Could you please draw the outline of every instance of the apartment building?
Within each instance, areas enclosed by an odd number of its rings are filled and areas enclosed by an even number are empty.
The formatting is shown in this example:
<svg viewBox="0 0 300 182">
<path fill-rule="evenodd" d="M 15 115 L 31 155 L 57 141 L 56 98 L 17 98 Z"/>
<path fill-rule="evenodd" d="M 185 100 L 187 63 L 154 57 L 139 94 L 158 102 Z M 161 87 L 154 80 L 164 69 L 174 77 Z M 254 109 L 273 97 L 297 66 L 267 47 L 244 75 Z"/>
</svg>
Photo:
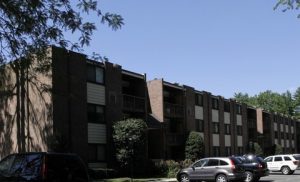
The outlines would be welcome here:
<svg viewBox="0 0 300 182">
<path fill-rule="evenodd" d="M 32 64 L 28 71 L 22 73 L 27 73 L 35 80 L 26 79 L 26 75 L 22 82 L 26 83 L 23 89 L 25 94 L 23 98 L 12 95 L 8 98 L 1 98 L 0 119 L 2 125 L 0 133 L 1 148 L 0 153 L 2 157 L 13 152 L 36 151 L 47 151 L 52 150 L 53 145 L 51 143 L 56 142 L 56 150 L 78 153 L 91 167 L 106 167 L 113 166 L 112 124 L 116 121 L 119 121 L 130 117 L 146 119 L 147 110 L 146 75 L 132 72 L 125 70 L 119 65 L 108 62 L 99 62 L 88 59 L 85 55 L 66 50 L 61 48 L 51 47 L 49 50 L 50 59 L 49 61 L 50 69 L 41 73 L 36 71 L 37 63 Z M 11 65 L 6 65 L 9 78 L 4 84 L 8 88 L 20 83 L 19 73 L 13 73 L 13 69 Z M 21 112 L 20 105 L 24 105 L 24 112 Z M 23 123 L 19 123 L 20 117 L 23 117 Z M 16 89 L 11 89 L 14 94 Z M 48 88 L 43 90 L 44 87 Z"/>
<path fill-rule="evenodd" d="M 250 144 L 257 142 L 262 148 L 266 154 L 272 154 L 275 149 L 275 145 L 279 145 L 283 148 L 283 153 L 297 153 L 297 132 L 296 127 L 298 122 L 290 118 L 277 113 L 272 113 L 259 109 L 248 107 L 247 110 L 248 115 L 247 119 L 248 127 L 248 135 L 247 137 L 249 141 L 248 148 L 251 148 Z"/>
<path fill-rule="evenodd" d="M 167 82 L 162 79 L 156 79 L 147 82 L 150 106 L 150 111 L 162 126 L 161 130 L 155 130 L 156 134 L 149 133 L 149 142 L 151 145 L 151 141 L 161 141 L 159 145 L 160 153 L 158 150 L 153 156 L 151 155 L 148 157 L 156 158 L 179 159 L 184 159 L 184 150 L 185 140 L 190 131 L 196 131 L 200 133 L 204 140 L 206 156 L 220 156 L 236 154 L 242 154 L 246 149 L 245 147 L 247 143 L 246 134 L 247 136 L 247 120 L 246 105 L 237 104 L 234 100 L 227 100 L 220 96 L 215 96 L 203 91 L 197 91 L 192 87 L 184 85 L 174 84 Z M 154 144 L 157 145 L 157 142 L 153 142 L 153 146 L 148 148 L 154 148 Z"/>
<path fill-rule="evenodd" d="M 30 67 L 23 66 L 23 62 L 16 62 L 6 65 L 3 73 L 4 79 L 0 80 L 0 142 L 0 158 L 10 153 L 30 151 L 48 151 L 54 149 L 61 151 L 78 153 L 92 168 L 115 166 L 113 153 L 112 128 L 113 123 L 128 118 L 140 118 L 146 121 L 148 126 L 147 134 L 148 138 L 148 159 L 184 159 L 184 152 L 185 142 L 190 131 L 198 131 L 204 139 L 205 149 L 205 156 L 225 156 L 245 153 L 250 151 L 252 142 L 258 142 L 267 153 L 276 144 L 281 145 L 285 153 L 294 153 L 299 151 L 300 122 L 276 113 L 271 113 L 239 103 L 232 99 L 227 99 L 204 91 L 200 91 L 190 86 L 167 82 L 162 79 L 155 79 L 147 82 L 146 75 L 125 70 L 119 65 L 108 62 L 99 62 L 88 59 L 86 55 L 51 46 L 49 52 L 50 58 L 47 69 L 41 71 L 40 62 L 35 61 Z"/>
</svg>

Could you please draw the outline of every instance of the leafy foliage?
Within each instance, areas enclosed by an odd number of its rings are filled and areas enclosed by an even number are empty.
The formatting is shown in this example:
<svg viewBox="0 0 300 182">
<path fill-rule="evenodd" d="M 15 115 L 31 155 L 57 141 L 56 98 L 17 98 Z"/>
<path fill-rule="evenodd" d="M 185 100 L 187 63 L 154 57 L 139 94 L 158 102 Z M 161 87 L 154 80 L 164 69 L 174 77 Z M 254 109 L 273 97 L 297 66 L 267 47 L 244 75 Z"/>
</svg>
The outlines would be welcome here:
<svg viewBox="0 0 300 182">
<path fill-rule="evenodd" d="M 277 144 L 275 144 L 275 153 L 274 154 L 276 155 L 284 153 L 283 152 L 282 146 Z"/>
<path fill-rule="evenodd" d="M 264 92 L 259 93 L 258 95 L 254 95 L 253 97 L 249 96 L 246 92 L 245 94 L 241 93 L 235 93 L 234 98 L 239 102 L 245 103 L 253 107 L 258 108 L 262 108 L 271 112 L 276 112 L 289 116 L 293 116 L 299 119 L 300 117 L 300 109 L 298 113 L 297 111 L 297 107 L 300 108 L 300 87 L 299 87 L 294 94 L 289 91 L 285 91 L 287 92 L 281 94 L 268 90 Z"/>
<path fill-rule="evenodd" d="M 123 121 L 119 121 L 114 124 L 113 127 L 113 138 L 116 149 L 116 157 L 118 161 L 121 165 L 123 167 L 128 167 L 130 164 L 136 166 L 137 163 L 141 163 L 142 162 L 140 161 L 145 159 L 145 153 L 146 134 L 145 132 L 147 127 L 145 122 L 143 120 L 139 119 L 134 119 L 130 118 L 132 119 L 127 119 Z"/>
<path fill-rule="evenodd" d="M 31 54 L 42 54 L 49 45 L 56 45 L 62 47 L 80 50 L 84 46 L 90 44 L 91 36 L 96 29 L 96 23 L 94 22 L 86 21 L 81 14 L 89 14 L 93 13 L 100 18 L 99 22 L 106 23 L 114 30 L 120 29 L 123 24 L 123 19 L 120 15 L 109 13 L 103 13 L 98 7 L 97 0 L 79 0 L 75 1 L 63 0 L 35 0 L 29 1 L 9 0 L 0 2 L 0 63 L 7 62 Z M 78 42 L 73 42 L 65 38 L 64 33 L 66 32 L 70 32 L 77 36 L 78 34 Z M 77 5 L 73 3 L 77 1 Z"/>
<path fill-rule="evenodd" d="M 262 156 L 263 155 L 263 151 L 261 147 L 258 143 L 254 142 L 254 154 L 258 156 Z"/>
<path fill-rule="evenodd" d="M 185 151 L 185 158 L 194 161 L 204 156 L 204 146 L 203 139 L 200 134 L 200 133 L 192 131 L 193 132 L 190 132 L 189 136 L 186 142 Z"/>
</svg>

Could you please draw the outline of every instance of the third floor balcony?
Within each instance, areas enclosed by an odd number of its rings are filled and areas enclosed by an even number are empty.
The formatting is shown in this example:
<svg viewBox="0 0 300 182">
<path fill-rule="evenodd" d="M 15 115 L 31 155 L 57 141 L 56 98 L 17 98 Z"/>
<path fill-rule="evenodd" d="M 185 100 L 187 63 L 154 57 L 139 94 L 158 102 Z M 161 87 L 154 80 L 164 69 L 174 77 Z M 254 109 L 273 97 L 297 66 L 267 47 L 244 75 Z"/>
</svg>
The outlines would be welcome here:
<svg viewBox="0 0 300 182">
<path fill-rule="evenodd" d="M 141 97 L 134 96 L 125 94 L 123 94 L 123 109 L 127 111 L 134 112 L 145 112 L 145 98 Z"/>
<path fill-rule="evenodd" d="M 169 103 L 165 102 L 164 107 L 164 113 L 166 117 L 170 117 L 179 118 L 184 117 L 184 109 L 183 105 Z"/>
</svg>

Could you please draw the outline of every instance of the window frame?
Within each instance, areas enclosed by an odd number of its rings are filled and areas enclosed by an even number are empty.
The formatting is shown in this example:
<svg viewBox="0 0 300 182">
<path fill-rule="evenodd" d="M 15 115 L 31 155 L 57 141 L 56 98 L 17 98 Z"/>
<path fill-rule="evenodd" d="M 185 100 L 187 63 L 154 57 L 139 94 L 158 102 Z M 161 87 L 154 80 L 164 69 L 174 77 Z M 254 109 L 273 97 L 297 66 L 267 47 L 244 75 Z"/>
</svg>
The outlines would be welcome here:
<svg viewBox="0 0 300 182">
<path fill-rule="evenodd" d="M 87 64 L 86 73 L 86 78 L 87 82 L 93 83 L 95 84 L 104 85 L 105 83 L 105 69 L 102 67 L 90 64 Z M 102 83 L 101 81 L 97 81 L 97 69 L 103 70 L 102 71 Z M 90 74 L 92 75 L 89 75 Z"/>
<path fill-rule="evenodd" d="M 102 124 L 106 124 L 106 119 L 105 106 L 96 104 L 88 103 L 87 104 L 87 123 Z M 90 121 L 89 118 L 89 113 L 90 113 L 89 109 L 90 107 L 94 107 L 94 115 L 97 115 L 97 107 L 99 107 L 103 109 L 103 115 L 102 119 L 103 117 L 102 121 L 98 122 L 96 120 L 94 121 Z"/>
<path fill-rule="evenodd" d="M 88 157 L 88 161 L 89 163 L 98 162 L 106 162 L 107 160 L 107 145 L 105 144 L 92 143 L 88 143 L 88 155 L 89 153 Z M 98 156 L 98 147 L 103 147 L 104 154 L 103 159 L 99 159 Z M 95 150 L 96 150 L 95 155 L 94 157 L 93 155 L 93 159 L 90 159 L 89 157 L 91 157 L 90 153 L 89 152 L 90 148 L 91 149 L 90 147 L 96 147 Z"/>
</svg>

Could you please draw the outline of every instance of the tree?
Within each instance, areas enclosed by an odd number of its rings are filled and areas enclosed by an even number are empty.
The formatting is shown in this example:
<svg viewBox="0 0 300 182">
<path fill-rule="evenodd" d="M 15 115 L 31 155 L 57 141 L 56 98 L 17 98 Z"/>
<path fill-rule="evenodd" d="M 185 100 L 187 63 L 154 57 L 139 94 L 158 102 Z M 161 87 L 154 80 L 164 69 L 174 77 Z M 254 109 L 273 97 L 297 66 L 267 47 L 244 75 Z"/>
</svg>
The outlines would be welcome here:
<svg viewBox="0 0 300 182">
<path fill-rule="evenodd" d="M 277 8 L 281 7 L 283 12 L 288 11 L 286 10 L 299 9 L 300 5 L 300 1 L 298 0 L 278 0 L 278 1 L 275 6 L 274 9 L 279 9 Z M 298 18 L 300 17 L 298 14 Z"/>
<path fill-rule="evenodd" d="M 113 126 L 113 139 L 116 150 L 116 157 L 117 161 L 121 164 L 121 167 L 129 169 L 127 168 L 131 167 L 136 166 L 143 163 L 142 161 L 146 159 L 146 151 L 145 147 L 146 143 L 146 132 L 147 126 L 145 122 L 143 120 L 139 119 L 134 119 L 130 118 L 125 120 L 116 122 Z"/>
<path fill-rule="evenodd" d="M 194 161 L 204 156 L 204 146 L 203 139 L 200 134 L 201 133 L 192 131 L 191 133 L 190 131 L 189 137 L 187 139 L 185 149 L 185 158 Z"/>
<path fill-rule="evenodd" d="M 254 154 L 260 156 L 264 155 L 263 154 L 263 151 L 260 145 L 256 142 L 255 141 L 253 145 L 254 149 Z"/>
<path fill-rule="evenodd" d="M 246 103 L 246 104 L 256 108 L 262 108 L 268 111 L 272 112 L 276 112 L 287 115 L 288 116 L 296 116 L 295 110 L 298 102 L 300 106 L 300 102 L 297 101 L 297 99 L 300 95 L 297 91 L 296 91 L 294 95 L 289 91 L 285 91 L 287 92 L 280 94 L 267 89 L 267 91 L 259 93 L 258 95 L 250 96 L 246 93 L 245 94 L 241 93 L 236 93 L 234 96 L 237 101 L 240 102 Z"/>
<path fill-rule="evenodd" d="M 74 1 L 64 0 L 34 0 L 30 1 L 10 0 L 8 1 L 0 1 L 0 64 L 33 54 L 45 56 L 44 54 L 48 45 L 57 45 L 61 47 L 74 49 L 78 50 L 84 46 L 89 44 L 92 35 L 96 28 L 96 23 L 85 20 L 82 15 L 85 14 L 89 15 L 93 13 L 98 16 L 102 23 L 107 23 L 113 30 L 117 30 L 124 24 L 123 19 L 120 15 L 109 13 L 103 13 L 98 7 L 97 0 L 77 0 L 75 5 Z M 65 32 L 70 32 L 74 34 L 74 36 L 78 35 L 78 41 L 74 42 L 66 39 L 64 35 Z"/>
<path fill-rule="evenodd" d="M 275 144 L 275 151 L 274 155 L 282 154 L 283 150 L 281 145 Z"/>
<path fill-rule="evenodd" d="M 29 128 L 30 123 L 33 123 L 38 118 L 28 119 L 34 116 L 34 110 L 29 95 L 30 90 L 36 90 L 42 101 L 45 93 L 50 91 L 47 85 L 41 84 L 38 78 L 42 74 L 47 75 L 51 67 L 51 63 L 47 51 L 49 45 L 56 45 L 65 48 L 75 49 L 80 51 L 84 46 L 88 46 L 92 35 L 96 28 L 96 23 L 85 19 L 83 13 L 88 15 L 95 14 L 99 18 L 99 22 L 106 23 L 114 30 L 119 29 L 124 24 L 121 16 L 116 14 L 108 13 L 103 13 L 99 8 L 96 0 L 79 0 L 75 1 L 63 0 L 36 0 L 28 1 L 11 0 L 0 2 L 0 101 L 1 105 L 0 109 L 5 115 L 2 119 L 6 120 L 10 117 L 16 121 L 17 148 L 19 152 L 24 152 L 29 150 L 30 137 Z M 8 101 L 16 99 L 16 112 L 12 116 L 7 111 Z M 67 40 L 63 34 L 70 31 L 79 40 L 75 41 Z M 45 106 L 50 108 L 49 103 L 45 103 Z M 27 129 L 27 133 L 25 133 L 25 125 Z M 28 140 L 26 145 L 25 137 Z M 9 134 L 5 135 L 8 139 Z M 32 65 L 33 61 L 36 64 Z M 15 78 L 14 80 L 9 78 Z"/>
</svg>

